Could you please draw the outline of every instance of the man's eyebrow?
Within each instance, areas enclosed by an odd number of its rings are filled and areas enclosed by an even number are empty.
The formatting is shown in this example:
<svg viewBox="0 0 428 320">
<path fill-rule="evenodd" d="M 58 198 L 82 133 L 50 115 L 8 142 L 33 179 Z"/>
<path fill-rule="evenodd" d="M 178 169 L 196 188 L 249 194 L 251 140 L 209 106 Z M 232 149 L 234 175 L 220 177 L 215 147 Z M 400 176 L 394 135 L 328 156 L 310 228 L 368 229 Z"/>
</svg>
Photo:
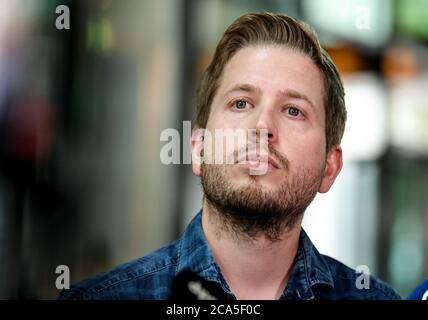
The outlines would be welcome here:
<svg viewBox="0 0 428 320">
<path fill-rule="evenodd" d="M 262 90 L 258 87 L 250 84 L 246 84 L 244 83 L 242 84 L 237 84 L 235 85 L 224 94 L 224 97 L 226 97 L 230 94 L 237 91 L 242 91 L 251 93 L 255 93 L 259 95 L 260 95 Z"/>
<path fill-rule="evenodd" d="M 290 97 L 300 99 L 306 101 L 314 110 L 315 108 L 315 104 L 310 100 L 308 96 L 302 93 L 292 89 L 288 89 L 278 92 L 278 96 L 283 97 Z"/>
</svg>

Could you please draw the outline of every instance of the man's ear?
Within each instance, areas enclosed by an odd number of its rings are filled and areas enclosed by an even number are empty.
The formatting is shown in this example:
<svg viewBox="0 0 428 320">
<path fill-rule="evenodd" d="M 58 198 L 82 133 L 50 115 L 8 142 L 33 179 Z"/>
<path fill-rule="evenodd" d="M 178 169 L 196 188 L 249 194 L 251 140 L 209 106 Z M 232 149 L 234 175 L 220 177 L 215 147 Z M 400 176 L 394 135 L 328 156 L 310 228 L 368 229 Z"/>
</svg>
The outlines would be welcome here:
<svg viewBox="0 0 428 320">
<path fill-rule="evenodd" d="M 343 164 L 342 153 L 342 149 L 340 145 L 338 146 L 332 146 L 328 152 L 326 160 L 326 166 L 324 172 L 324 176 L 321 183 L 319 190 L 320 193 L 324 193 L 328 192 L 342 168 Z"/>
<path fill-rule="evenodd" d="M 204 129 L 198 128 L 200 127 L 196 127 L 192 129 L 191 141 L 192 157 L 192 169 L 193 173 L 197 176 L 200 176 L 201 172 L 201 164 L 203 160 L 203 153 L 204 133 Z"/>
</svg>

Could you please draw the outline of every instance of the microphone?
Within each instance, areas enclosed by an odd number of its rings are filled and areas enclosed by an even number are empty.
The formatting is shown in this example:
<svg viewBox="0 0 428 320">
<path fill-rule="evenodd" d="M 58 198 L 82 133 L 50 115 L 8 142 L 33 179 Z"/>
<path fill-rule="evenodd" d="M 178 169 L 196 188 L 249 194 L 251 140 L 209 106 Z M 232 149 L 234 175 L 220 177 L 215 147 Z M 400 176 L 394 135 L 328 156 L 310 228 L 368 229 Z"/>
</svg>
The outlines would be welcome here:
<svg viewBox="0 0 428 320">
<path fill-rule="evenodd" d="M 409 300 L 428 300 L 428 277 L 427 279 L 412 291 L 406 299 Z"/>
<path fill-rule="evenodd" d="M 184 271 L 179 273 L 172 283 L 171 300 L 182 301 L 210 300 L 227 300 L 227 296 L 221 288 L 219 284 L 214 281 L 210 281 L 206 280 L 194 273 L 190 271 Z"/>
</svg>

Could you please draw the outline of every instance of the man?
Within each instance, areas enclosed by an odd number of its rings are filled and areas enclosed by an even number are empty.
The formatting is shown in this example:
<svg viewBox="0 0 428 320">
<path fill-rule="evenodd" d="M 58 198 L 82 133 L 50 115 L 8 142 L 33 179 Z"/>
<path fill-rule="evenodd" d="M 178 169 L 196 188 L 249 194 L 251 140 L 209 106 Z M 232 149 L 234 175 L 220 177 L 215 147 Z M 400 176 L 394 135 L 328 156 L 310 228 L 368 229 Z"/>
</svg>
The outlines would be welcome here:
<svg viewBox="0 0 428 320">
<path fill-rule="evenodd" d="M 203 161 L 193 161 L 192 166 L 195 175 L 200 176 L 204 192 L 203 207 L 187 228 L 181 239 L 138 260 L 121 266 L 110 272 L 75 285 L 69 290 L 64 290 L 61 297 L 69 299 L 167 299 L 171 297 L 174 279 L 186 270 L 208 282 L 217 284 L 226 298 L 233 299 L 400 299 L 399 295 L 385 283 L 373 277 L 368 280 L 368 286 L 358 286 L 359 274 L 341 263 L 318 252 L 301 227 L 304 211 L 318 192 L 325 193 L 330 189 L 342 167 L 342 150 L 340 146 L 346 119 L 343 87 L 337 70 L 328 55 L 321 47 L 314 32 L 308 27 L 288 16 L 264 13 L 244 15 L 235 21 L 226 31 L 216 49 L 212 62 L 205 73 L 198 91 L 196 124 L 193 131 L 192 142 L 194 158 L 202 157 Z M 225 149 L 217 144 L 224 137 L 213 135 L 216 130 L 233 131 L 247 130 L 256 148 L 251 149 L 250 143 L 236 145 L 219 159 L 235 159 L 226 163 L 208 161 Z M 202 130 L 204 140 L 210 133 L 210 139 L 201 144 L 198 135 Z"/>
</svg>

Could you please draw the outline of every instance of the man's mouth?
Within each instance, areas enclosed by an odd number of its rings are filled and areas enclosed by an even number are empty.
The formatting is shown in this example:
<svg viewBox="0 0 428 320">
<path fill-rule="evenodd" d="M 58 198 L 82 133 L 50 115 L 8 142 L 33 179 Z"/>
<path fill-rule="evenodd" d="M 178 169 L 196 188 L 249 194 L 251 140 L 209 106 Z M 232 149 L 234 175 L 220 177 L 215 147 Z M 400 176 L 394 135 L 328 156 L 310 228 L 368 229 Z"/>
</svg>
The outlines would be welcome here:
<svg viewBox="0 0 428 320">
<path fill-rule="evenodd" d="M 258 168 L 268 166 L 268 170 L 275 170 L 280 169 L 280 167 L 275 159 L 270 156 L 266 154 L 249 154 L 247 153 L 246 155 L 237 161 L 237 164 L 242 167 L 247 168 Z"/>
</svg>

